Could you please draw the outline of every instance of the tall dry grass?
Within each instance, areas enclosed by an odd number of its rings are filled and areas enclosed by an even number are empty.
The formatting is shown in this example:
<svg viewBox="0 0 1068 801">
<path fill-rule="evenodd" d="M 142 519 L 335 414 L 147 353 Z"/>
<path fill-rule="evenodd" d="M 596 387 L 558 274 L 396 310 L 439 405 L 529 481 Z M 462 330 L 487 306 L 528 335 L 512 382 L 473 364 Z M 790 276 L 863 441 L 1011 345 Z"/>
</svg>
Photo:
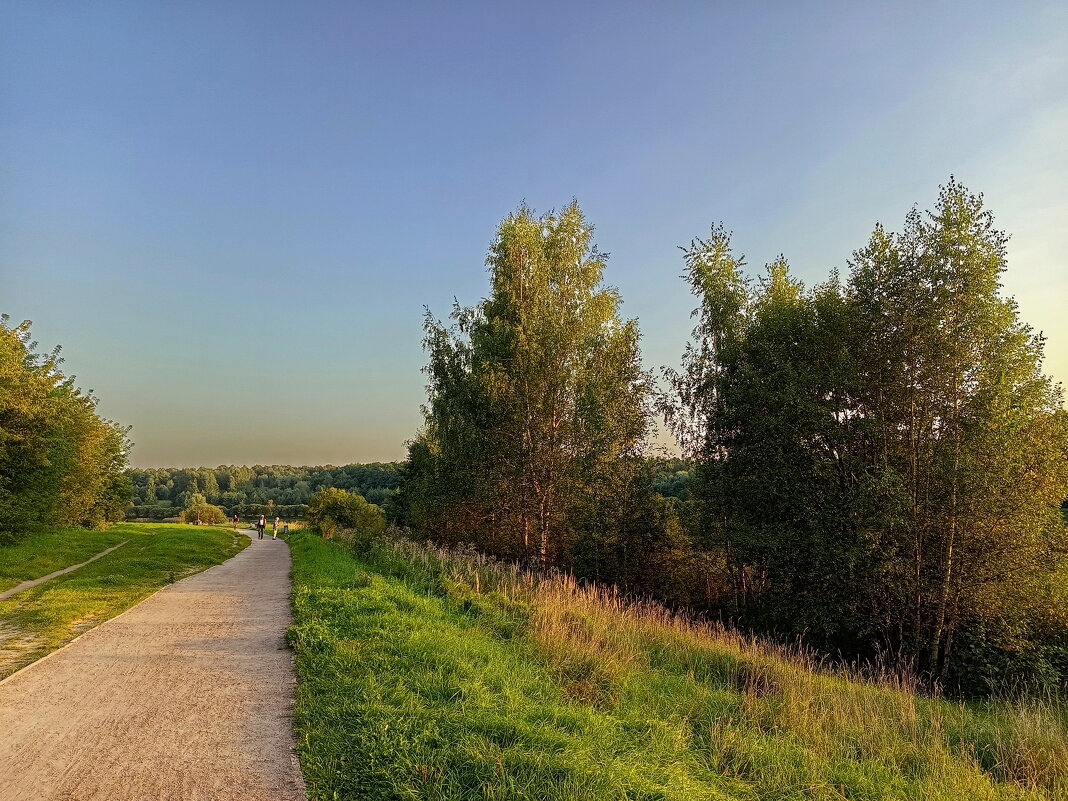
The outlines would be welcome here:
<svg viewBox="0 0 1068 801">
<path fill-rule="evenodd" d="M 885 769 L 886 776 L 907 775 L 927 785 L 927 798 L 1006 798 L 997 785 L 1019 788 L 1022 798 L 1068 798 L 1068 707 L 1061 698 L 998 699 L 970 704 L 923 696 L 912 679 L 890 671 L 861 671 L 831 664 L 802 647 L 749 636 L 722 625 L 676 614 L 657 604 L 627 598 L 615 588 L 582 583 L 566 573 L 539 575 L 466 548 L 451 549 L 397 539 L 383 546 L 390 556 L 432 581 L 445 579 L 472 592 L 528 607 L 524 632 L 567 693 L 577 700 L 612 709 L 627 705 L 646 687 L 673 676 L 675 690 L 652 700 L 669 716 L 688 721 L 694 732 L 702 733 L 710 759 L 720 760 L 725 768 L 760 756 L 742 753 L 753 746 L 754 734 L 785 737 L 827 765 L 854 762 Z M 725 694 L 737 703 L 711 703 Z"/>
</svg>

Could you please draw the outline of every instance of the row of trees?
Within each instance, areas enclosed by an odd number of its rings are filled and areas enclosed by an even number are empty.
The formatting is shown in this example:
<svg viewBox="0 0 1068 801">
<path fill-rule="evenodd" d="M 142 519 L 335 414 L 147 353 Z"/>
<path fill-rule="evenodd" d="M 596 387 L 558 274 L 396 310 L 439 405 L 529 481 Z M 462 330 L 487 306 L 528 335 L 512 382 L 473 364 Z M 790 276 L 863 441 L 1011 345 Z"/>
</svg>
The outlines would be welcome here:
<svg viewBox="0 0 1068 801">
<path fill-rule="evenodd" d="M 160 520 L 180 515 L 181 511 L 200 503 L 221 507 L 227 515 L 256 516 L 263 514 L 291 519 L 304 517 L 313 495 L 322 488 L 333 487 L 358 493 L 374 504 L 385 504 L 401 483 L 401 465 L 397 463 L 371 463 L 339 467 L 329 466 L 304 467 L 275 465 L 269 466 L 220 466 L 213 468 L 164 468 L 132 469 L 127 472 L 134 486 L 133 506 L 128 510 L 128 517 Z"/>
<path fill-rule="evenodd" d="M 764 628 L 802 632 L 820 645 L 870 656 L 879 650 L 933 681 L 975 686 L 1018 672 L 1040 679 L 1068 678 L 1068 611 L 1056 593 L 1064 580 L 1068 535 L 1058 507 L 1068 492 L 1068 425 L 1059 388 L 1041 372 L 1043 339 L 1020 321 L 1013 301 L 999 294 L 1007 241 L 978 197 L 951 181 L 930 214 L 910 212 L 899 235 L 877 227 L 866 246 L 855 253 L 844 281 L 835 276 L 810 290 L 794 279 L 781 258 L 755 283 L 748 281 L 722 227 L 686 251 L 687 277 L 700 302 L 698 323 L 681 372 L 669 374 L 675 395 L 664 407 L 686 451 L 699 464 L 692 492 L 699 545 L 723 553 L 726 580 L 719 606 Z"/>
<path fill-rule="evenodd" d="M 98 415 L 94 396 L 75 387 L 73 376 L 65 376 L 60 370 L 59 347 L 46 354 L 38 353 L 30 331 L 30 320 L 11 326 L 7 314 L 0 317 L 0 532 L 9 537 L 43 525 L 102 525 L 120 519 L 132 496 L 132 486 L 125 472 L 129 448 L 128 429 Z"/>
<path fill-rule="evenodd" d="M 1010 676 L 1049 683 L 1068 679 L 1068 606 L 1057 591 L 1064 581 L 1068 536 L 1057 507 L 1068 492 L 1068 426 L 1059 390 L 1041 371 L 1043 340 L 1020 321 L 1014 303 L 1000 294 L 1007 242 L 978 197 L 951 180 L 930 214 L 911 212 L 898 235 L 878 227 L 849 263 L 848 275 L 805 288 L 780 257 L 753 281 L 722 226 L 684 250 L 686 276 L 699 302 L 696 327 L 679 371 L 664 371 L 668 390 L 659 394 L 640 366 L 637 323 L 619 319 L 619 294 L 601 284 L 605 261 L 577 204 L 540 218 L 524 207 L 503 221 L 489 252 L 490 293 L 477 307 L 454 307 L 450 326 L 426 317 L 428 395 L 424 428 L 411 444 L 399 513 L 422 537 L 471 542 L 498 555 L 612 581 L 765 631 L 799 634 L 831 652 L 888 660 L 937 682 L 981 691 Z M 662 412 L 694 466 L 653 473 L 644 453 L 654 406 Z"/>
</svg>

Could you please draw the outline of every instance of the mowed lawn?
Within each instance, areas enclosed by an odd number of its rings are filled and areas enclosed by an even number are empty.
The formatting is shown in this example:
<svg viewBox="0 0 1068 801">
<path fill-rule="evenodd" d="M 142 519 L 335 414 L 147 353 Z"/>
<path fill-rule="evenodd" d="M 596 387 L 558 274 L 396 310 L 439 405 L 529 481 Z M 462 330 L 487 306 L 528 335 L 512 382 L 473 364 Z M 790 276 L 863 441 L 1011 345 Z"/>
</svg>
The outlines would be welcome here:
<svg viewBox="0 0 1068 801">
<path fill-rule="evenodd" d="M 14 544 L 0 545 L 0 590 L 78 563 L 125 540 L 123 546 L 83 567 L 30 588 L 0 602 L 0 680 L 67 643 L 89 629 L 122 612 L 169 583 L 225 561 L 248 544 L 248 538 L 223 528 L 149 523 L 121 523 L 101 532 L 76 529 L 59 529 L 32 534 Z"/>
<path fill-rule="evenodd" d="M 299 682 L 295 713 L 299 755 L 311 799 L 533 800 L 600 801 L 768 800 L 960 801 L 964 799 L 1068 799 L 1068 716 L 1060 702 L 962 704 L 923 698 L 898 685 L 867 682 L 822 671 L 802 658 L 713 627 L 686 622 L 649 606 L 631 606 L 605 590 L 583 589 L 565 578 L 539 583 L 478 560 L 410 544 L 386 544 L 360 557 L 308 533 L 293 537 L 295 624 L 287 635 L 295 650 Z"/>
</svg>

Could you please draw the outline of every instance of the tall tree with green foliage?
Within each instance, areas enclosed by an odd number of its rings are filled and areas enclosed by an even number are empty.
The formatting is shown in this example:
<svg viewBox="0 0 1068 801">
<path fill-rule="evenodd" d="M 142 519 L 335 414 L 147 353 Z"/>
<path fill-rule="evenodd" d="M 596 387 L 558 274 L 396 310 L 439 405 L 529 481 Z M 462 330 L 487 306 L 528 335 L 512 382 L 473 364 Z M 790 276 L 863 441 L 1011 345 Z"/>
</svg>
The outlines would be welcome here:
<svg viewBox="0 0 1068 801">
<path fill-rule="evenodd" d="M 1068 492 L 1068 433 L 1059 390 L 1041 371 L 1042 340 L 1018 319 L 1015 303 L 999 294 L 1007 241 L 978 197 L 951 180 L 931 214 L 910 213 L 899 236 L 877 227 L 867 247 L 855 254 L 845 286 L 836 278 L 809 290 L 790 277 L 784 260 L 775 261 L 755 287 L 744 280 L 721 227 L 686 251 L 689 280 L 700 300 L 699 321 L 680 373 L 668 373 L 675 392 L 665 411 L 689 454 L 699 461 L 694 488 L 698 542 L 723 554 L 728 592 L 719 605 L 760 626 L 806 633 L 818 643 L 856 653 L 888 652 L 936 683 L 953 675 L 955 643 L 963 633 L 975 647 L 973 632 L 1002 624 L 1029 606 L 1023 597 L 1049 585 L 1068 544 L 1057 506 Z"/>
<path fill-rule="evenodd" d="M 733 252 L 730 233 L 721 225 L 713 226 L 707 239 L 695 238 L 683 252 L 685 277 L 699 304 L 691 315 L 697 321 L 683 355 L 681 372 L 667 367 L 664 372 L 671 391 L 659 398 L 660 409 L 686 457 L 696 462 L 690 513 L 695 544 L 706 552 L 722 557 L 722 574 L 705 578 L 713 603 L 733 614 L 741 610 L 752 583 L 752 574 L 737 552 L 736 527 L 729 514 L 728 497 L 721 492 L 726 483 L 718 477 L 731 433 L 724 406 L 725 371 L 735 358 L 750 305 L 750 285 L 743 273 L 744 259 Z"/>
<path fill-rule="evenodd" d="M 592 243 L 592 229 L 575 202 L 556 214 L 537 216 L 525 206 L 502 221 L 489 253 L 490 295 L 476 307 L 455 307 L 450 328 L 427 315 L 428 395 L 425 430 L 410 448 L 410 499 L 419 527 L 457 538 L 475 539 L 490 550 L 543 566 L 570 563 L 581 510 L 612 475 L 630 470 L 646 439 L 648 380 L 640 366 L 637 323 L 619 318 L 619 293 L 601 284 L 606 258 Z"/>
<path fill-rule="evenodd" d="M 945 676 L 960 625 L 1009 606 L 1059 563 L 1068 543 L 1057 507 L 1068 492 L 1068 433 L 1059 388 L 1041 372 L 1043 340 L 1019 319 L 1015 302 L 1001 295 L 1001 275 L 1006 268 L 1007 235 L 997 229 L 979 197 L 953 180 L 943 189 L 932 213 L 911 213 L 900 236 L 877 229 L 867 247 L 854 256 L 850 278 L 850 301 L 857 310 L 857 335 L 866 355 L 857 412 L 873 422 L 873 461 L 898 483 L 904 511 L 892 534 L 894 545 L 910 565 L 896 585 L 907 590 L 907 598 L 894 598 L 908 622 L 899 635 L 919 667 L 936 677 Z"/>
<path fill-rule="evenodd" d="M 38 354 L 30 333 L 30 321 L 9 327 L 6 315 L 0 318 L 0 529 L 15 533 L 32 526 L 54 523 L 96 525 L 122 519 L 122 513 L 132 497 L 132 486 L 124 474 L 129 446 L 127 429 L 98 416 L 93 394 L 80 391 L 60 370 L 59 348 L 46 355 Z"/>
</svg>

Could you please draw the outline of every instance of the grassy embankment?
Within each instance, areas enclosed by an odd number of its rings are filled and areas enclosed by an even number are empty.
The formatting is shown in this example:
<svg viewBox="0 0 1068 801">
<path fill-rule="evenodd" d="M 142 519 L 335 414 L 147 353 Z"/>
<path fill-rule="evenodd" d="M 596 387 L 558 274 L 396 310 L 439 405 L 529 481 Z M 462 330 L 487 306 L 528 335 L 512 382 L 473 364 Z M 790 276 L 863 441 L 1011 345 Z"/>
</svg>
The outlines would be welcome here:
<svg viewBox="0 0 1068 801">
<path fill-rule="evenodd" d="M 28 580 L 83 561 L 123 540 L 128 541 L 117 550 L 81 568 L 25 590 L 0 602 L 0 679 L 69 642 L 83 632 L 124 611 L 168 583 L 223 562 L 248 544 L 248 539 L 228 529 L 167 524 L 122 523 L 102 532 L 79 529 L 63 529 L 34 534 L 12 545 L 0 545 L 0 590 Z"/>
<path fill-rule="evenodd" d="M 0 592 L 8 589 L 26 580 L 34 579 L 71 565 L 81 563 L 127 538 L 113 528 L 101 531 L 78 528 L 60 528 L 33 534 L 26 538 L 10 543 L 0 542 Z"/>
<path fill-rule="evenodd" d="M 820 670 L 804 658 L 713 627 L 673 618 L 656 607 L 627 605 L 606 591 L 583 589 L 563 578 L 539 582 L 471 555 L 455 555 L 405 543 L 387 544 L 360 558 L 309 533 L 293 537 L 295 624 L 289 635 L 298 667 L 297 730 L 301 762 L 312 799 L 663 799 L 1052 799 L 1068 797 L 1068 713 L 1054 703 L 964 705 L 922 698 L 891 682 L 864 681 Z"/>
</svg>

